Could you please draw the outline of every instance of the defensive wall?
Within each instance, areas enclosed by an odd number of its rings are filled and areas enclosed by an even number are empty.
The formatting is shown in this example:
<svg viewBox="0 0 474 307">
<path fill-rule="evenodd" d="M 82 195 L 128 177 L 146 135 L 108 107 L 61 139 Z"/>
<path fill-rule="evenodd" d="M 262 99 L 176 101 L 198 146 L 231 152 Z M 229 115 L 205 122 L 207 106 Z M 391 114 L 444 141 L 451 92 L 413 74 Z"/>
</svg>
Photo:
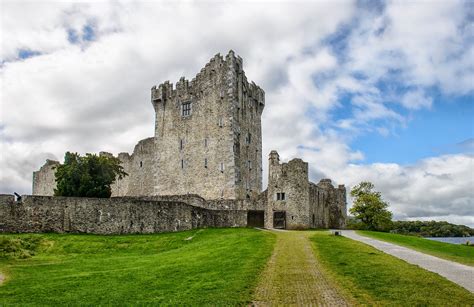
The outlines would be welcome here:
<svg viewBox="0 0 474 307">
<path fill-rule="evenodd" d="M 103 198 L 57 197 L 45 196 L 23 196 L 21 201 L 15 201 L 14 195 L 0 195 L 0 232 L 22 233 L 27 232 L 87 233 L 98 234 L 113 234 L 154 233 L 180 231 L 198 228 L 215 227 L 247 227 L 247 210 L 218 209 L 214 210 L 188 204 L 176 197 L 156 199 L 125 197 Z M 200 197 L 190 196 L 188 197 L 198 203 Z M 214 205 L 218 208 L 224 205 L 217 201 Z"/>
</svg>

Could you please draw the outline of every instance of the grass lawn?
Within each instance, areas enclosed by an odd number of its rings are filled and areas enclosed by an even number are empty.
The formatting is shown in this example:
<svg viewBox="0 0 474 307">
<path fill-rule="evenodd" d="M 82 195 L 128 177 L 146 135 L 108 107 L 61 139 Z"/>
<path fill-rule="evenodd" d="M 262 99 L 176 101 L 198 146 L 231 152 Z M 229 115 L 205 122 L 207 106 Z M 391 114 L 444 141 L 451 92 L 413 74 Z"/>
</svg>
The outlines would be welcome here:
<svg viewBox="0 0 474 307">
<path fill-rule="evenodd" d="M 467 265 L 474 266 L 474 247 L 467 246 L 459 244 L 453 244 L 435 241 L 423 238 L 413 236 L 370 231 L 356 231 L 361 235 L 385 241 L 403 246 L 441 258 L 458 262 Z"/>
<path fill-rule="evenodd" d="M 425 270 L 379 251 L 367 245 L 344 237 L 331 235 L 326 231 L 316 233 L 311 239 L 314 243 L 315 254 L 327 272 L 337 282 L 347 295 L 352 297 L 358 304 L 365 305 L 418 306 L 474 306 L 474 294 L 436 274 Z"/>
<path fill-rule="evenodd" d="M 218 305 L 244 305 L 250 301 L 259 275 L 271 254 L 276 237 L 272 233 L 250 229 L 204 229 L 183 232 L 151 235 L 126 235 L 114 236 L 55 234 L 0 235 L 0 243 L 19 238 L 28 242 L 33 242 L 29 248 L 36 250 L 33 256 L 26 259 L 18 259 L 26 253 L 9 253 L 0 247 L 0 270 L 6 277 L 6 281 L 0 287 L 0 306 L 16 304 L 51 305 L 114 305 L 134 304 L 197 305 L 209 304 Z"/>
</svg>

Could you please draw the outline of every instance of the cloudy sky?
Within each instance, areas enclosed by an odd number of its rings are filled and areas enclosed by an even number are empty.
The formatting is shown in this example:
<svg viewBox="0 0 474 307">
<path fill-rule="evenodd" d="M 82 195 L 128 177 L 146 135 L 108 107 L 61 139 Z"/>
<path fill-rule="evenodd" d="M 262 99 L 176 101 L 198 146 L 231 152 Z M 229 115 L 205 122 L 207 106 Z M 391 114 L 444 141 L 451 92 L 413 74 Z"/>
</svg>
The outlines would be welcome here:
<svg viewBox="0 0 474 307">
<path fill-rule="evenodd" d="M 243 58 L 246 75 L 266 90 L 266 108 L 263 115 L 264 160 L 271 149 L 277 149 L 284 161 L 298 156 L 309 162 L 313 182 L 326 177 L 350 187 L 364 180 L 372 181 L 383 194 L 397 219 L 436 219 L 474 226 L 474 1 L 433 1 L 387 2 L 355 1 L 282 1 L 268 2 L 169 1 L 157 2 L 126 1 L 96 2 L 9 1 L 1 0 L 0 54 L 1 94 L 0 125 L 0 193 L 31 193 L 32 172 L 40 167 L 46 158 L 61 159 L 65 151 L 92 152 L 131 152 L 137 141 L 153 135 L 154 117 L 149 88 L 166 80 L 176 82 L 182 75 L 191 79 L 215 53 L 226 54 L 231 48 Z"/>
</svg>

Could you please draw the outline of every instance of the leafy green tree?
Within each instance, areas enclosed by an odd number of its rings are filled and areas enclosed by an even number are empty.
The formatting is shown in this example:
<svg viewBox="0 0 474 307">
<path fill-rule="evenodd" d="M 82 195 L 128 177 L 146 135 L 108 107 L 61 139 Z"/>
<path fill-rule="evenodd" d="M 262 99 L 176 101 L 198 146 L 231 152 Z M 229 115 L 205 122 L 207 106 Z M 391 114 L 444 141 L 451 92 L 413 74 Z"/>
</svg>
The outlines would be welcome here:
<svg viewBox="0 0 474 307">
<path fill-rule="evenodd" d="M 389 231 L 391 226 L 392 213 L 387 210 L 389 204 L 382 200 L 381 192 L 374 191 L 374 185 L 370 182 L 361 182 L 360 184 L 351 189 L 351 195 L 354 199 L 353 205 L 349 212 L 353 214 L 359 228 L 370 230 L 383 231 Z"/>
<path fill-rule="evenodd" d="M 112 156 L 89 154 L 82 156 L 76 153 L 65 152 L 64 164 L 57 165 L 55 174 L 57 186 L 54 192 L 55 196 L 97 197 L 103 198 L 107 198 L 111 196 L 111 184 L 115 182 L 116 178 L 121 179 L 128 174 L 124 171 L 120 160 Z"/>
</svg>

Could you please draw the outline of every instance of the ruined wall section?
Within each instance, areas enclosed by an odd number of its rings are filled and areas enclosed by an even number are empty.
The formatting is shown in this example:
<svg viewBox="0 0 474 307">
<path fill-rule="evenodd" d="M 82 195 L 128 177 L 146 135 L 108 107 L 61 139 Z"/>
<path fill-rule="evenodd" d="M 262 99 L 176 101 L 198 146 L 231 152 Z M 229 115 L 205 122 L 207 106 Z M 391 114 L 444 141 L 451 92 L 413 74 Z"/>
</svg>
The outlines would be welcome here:
<svg viewBox="0 0 474 307">
<path fill-rule="evenodd" d="M 269 161 L 269 176 L 267 194 L 267 209 L 265 213 L 265 227 L 269 228 L 273 228 L 273 215 L 275 211 L 286 211 L 286 229 L 306 229 L 310 227 L 309 213 L 309 191 L 308 168 L 308 164 L 300 159 L 294 159 L 286 163 L 280 163 L 277 151 L 271 151 Z M 285 200 L 278 200 L 277 193 L 285 193 Z"/>
<path fill-rule="evenodd" d="M 93 198 L 32 196 L 24 196 L 22 202 L 15 202 L 13 195 L 0 195 L 0 232 L 58 232 L 108 234 L 153 233 L 189 230 L 189 229 L 211 227 L 245 227 L 247 222 L 246 211 L 238 210 L 210 210 L 189 205 L 182 202 L 160 201 L 149 201 L 136 198 L 111 198 L 107 199 Z"/>
<path fill-rule="evenodd" d="M 33 188 L 32 186 L 33 195 L 51 196 L 54 195 L 54 189 L 56 188 L 55 173 L 55 167 L 59 165 L 59 161 L 50 160 L 48 159 L 42 167 L 37 171 L 33 172 Z"/>
<path fill-rule="evenodd" d="M 156 152 L 156 144 L 154 136 L 143 140 L 142 140 L 137 143 L 132 154 L 124 153 L 119 153 L 118 157 L 122 162 L 125 172 L 129 174 L 122 179 L 117 181 L 111 186 L 112 190 L 112 196 L 138 196 L 153 195 L 155 183 L 156 159 L 155 150 Z"/>
<path fill-rule="evenodd" d="M 175 87 L 168 81 L 151 89 L 152 103 L 156 113 L 155 123 L 156 151 L 157 169 L 155 175 L 154 195 L 198 194 L 207 199 L 240 199 L 254 191 L 256 196 L 261 190 L 261 125 L 260 118 L 264 103 L 264 92 L 255 85 L 247 83 L 242 68 L 242 60 L 231 51 L 225 58 L 218 54 L 201 70 L 191 82 L 182 77 Z M 245 120 L 241 120 L 241 104 L 254 106 L 251 113 L 245 112 Z M 253 137 L 249 145 L 244 141 L 249 132 Z M 189 102 L 191 105 L 189 114 L 184 114 L 183 110 Z M 251 126 L 249 123 L 251 116 L 253 120 Z"/>
<path fill-rule="evenodd" d="M 331 179 L 322 179 L 318 184 L 310 183 L 310 205 L 311 227 L 314 228 L 342 228 L 345 226 L 346 214 L 346 191 L 344 185 L 340 185 L 336 189 L 332 184 Z"/>
</svg>

